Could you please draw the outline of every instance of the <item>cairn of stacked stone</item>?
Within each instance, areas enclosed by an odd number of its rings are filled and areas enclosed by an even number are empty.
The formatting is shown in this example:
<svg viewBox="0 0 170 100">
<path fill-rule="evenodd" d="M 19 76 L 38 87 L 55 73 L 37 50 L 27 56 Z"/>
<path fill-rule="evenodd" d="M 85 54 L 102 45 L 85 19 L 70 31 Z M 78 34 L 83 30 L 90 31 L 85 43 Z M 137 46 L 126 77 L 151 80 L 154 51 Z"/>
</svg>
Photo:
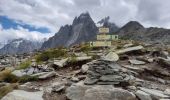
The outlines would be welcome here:
<svg viewBox="0 0 170 100">
<path fill-rule="evenodd" d="M 128 72 L 123 71 L 123 70 L 120 65 L 119 66 L 116 62 L 112 62 L 101 60 L 96 60 L 98 61 L 94 61 L 90 63 L 88 63 L 89 69 L 87 72 L 87 76 L 84 83 L 87 85 L 91 85 L 95 84 L 102 85 L 117 85 L 130 84 L 130 82 L 134 79 L 133 75 Z"/>
</svg>

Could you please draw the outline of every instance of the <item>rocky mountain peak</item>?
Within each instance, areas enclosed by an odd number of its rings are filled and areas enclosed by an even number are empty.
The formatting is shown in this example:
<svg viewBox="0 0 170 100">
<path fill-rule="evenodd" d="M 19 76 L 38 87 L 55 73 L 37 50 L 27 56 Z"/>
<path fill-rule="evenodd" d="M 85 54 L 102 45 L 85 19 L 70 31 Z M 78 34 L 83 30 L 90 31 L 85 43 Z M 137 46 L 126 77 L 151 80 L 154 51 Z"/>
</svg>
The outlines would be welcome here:
<svg viewBox="0 0 170 100">
<path fill-rule="evenodd" d="M 53 48 L 61 46 L 68 47 L 75 44 L 79 44 L 83 42 L 87 42 L 95 39 L 96 37 L 97 32 L 98 30 L 94 22 L 90 16 L 91 15 L 87 12 L 85 13 L 81 13 L 79 17 L 75 17 L 75 19 L 73 21 L 72 25 L 66 25 L 60 28 L 60 29 L 53 37 L 49 38 L 49 40 L 43 43 L 45 44 L 42 45 L 42 49 L 51 48 Z"/>
<path fill-rule="evenodd" d="M 89 22 L 90 20 L 90 22 L 93 21 L 92 18 L 91 18 L 89 13 L 87 12 L 85 13 L 80 14 L 80 16 L 79 17 L 75 17 L 75 19 L 73 21 L 73 25 L 75 25 L 81 23 Z"/>
<path fill-rule="evenodd" d="M 144 29 L 144 26 L 139 23 L 140 22 L 135 21 L 131 21 L 129 22 L 125 25 L 121 28 L 123 29 L 134 30 L 139 30 Z"/>
</svg>

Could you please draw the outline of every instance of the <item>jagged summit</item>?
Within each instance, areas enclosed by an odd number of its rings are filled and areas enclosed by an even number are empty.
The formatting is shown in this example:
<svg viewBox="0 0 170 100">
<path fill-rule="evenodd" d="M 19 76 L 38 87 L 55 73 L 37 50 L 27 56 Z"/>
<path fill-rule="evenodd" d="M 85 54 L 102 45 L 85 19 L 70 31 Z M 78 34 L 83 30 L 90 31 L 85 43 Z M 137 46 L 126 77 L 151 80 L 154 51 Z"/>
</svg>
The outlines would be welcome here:
<svg viewBox="0 0 170 100">
<path fill-rule="evenodd" d="M 93 21 L 92 18 L 91 18 L 89 13 L 87 12 L 85 13 L 80 14 L 80 16 L 79 17 L 75 17 L 75 19 L 73 21 L 73 25 L 80 23 L 84 23 L 88 21 Z"/>
<path fill-rule="evenodd" d="M 65 26 L 60 28 L 60 29 L 53 37 L 49 38 L 49 40 L 43 43 L 45 44 L 42 45 L 42 49 L 58 47 L 61 46 L 68 47 L 72 45 L 77 44 L 84 42 L 87 42 L 95 39 L 96 37 L 96 35 L 98 30 L 94 22 L 90 16 L 91 15 L 87 12 L 85 13 L 81 13 L 79 17 L 75 17 L 75 19 L 73 21 L 72 25 L 65 25 Z"/>
</svg>

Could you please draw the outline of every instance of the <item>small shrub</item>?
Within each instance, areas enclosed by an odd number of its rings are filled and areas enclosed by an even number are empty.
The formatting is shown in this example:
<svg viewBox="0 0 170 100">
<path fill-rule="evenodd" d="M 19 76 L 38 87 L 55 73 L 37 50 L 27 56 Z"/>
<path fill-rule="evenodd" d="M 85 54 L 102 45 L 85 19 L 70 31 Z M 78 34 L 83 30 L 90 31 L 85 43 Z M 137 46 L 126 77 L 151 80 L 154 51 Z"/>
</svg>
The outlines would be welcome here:
<svg viewBox="0 0 170 100">
<path fill-rule="evenodd" d="M 35 57 L 37 64 L 39 62 L 48 61 L 49 59 L 61 57 L 66 57 L 67 55 L 67 53 L 65 49 L 60 48 L 58 49 L 52 49 L 45 51 L 40 54 L 37 55 L 36 58 Z"/>
<path fill-rule="evenodd" d="M 72 56 L 70 59 L 70 63 L 75 63 L 77 60 L 75 56 Z"/>
<path fill-rule="evenodd" d="M 33 76 L 26 75 L 21 77 L 20 76 L 19 81 L 20 83 L 24 83 L 32 81 L 37 81 L 39 79 L 37 77 Z"/>
<path fill-rule="evenodd" d="M 88 44 L 85 44 L 80 46 L 80 51 L 84 52 L 84 53 L 88 54 L 88 52 L 92 50 L 92 46 L 91 48 Z"/>
<path fill-rule="evenodd" d="M 50 57 L 48 52 L 44 52 L 42 53 L 37 55 L 36 58 L 35 58 L 37 63 L 44 61 L 50 60 L 49 59 Z"/>
<path fill-rule="evenodd" d="M 4 79 L 2 79 L 6 82 L 11 83 L 15 83 L 19 81 L 19 78 L 16 76 L 10 73 L 11 74 L 6 75 Z"/>
<path fill-rule="evenodd" d="M 10 74 L 11 74 L 12 71 L 8 69 L 5 70 L 0 72 L 0 81 L 2 81 Z"/>
<path fill-rule="evenodd" d="M 31 61 L 29 60 L 26 61 L 21 63 L 17 69 L 17 70 L 24 69 L 28 68 L 31 64 Z"/>
</svg>

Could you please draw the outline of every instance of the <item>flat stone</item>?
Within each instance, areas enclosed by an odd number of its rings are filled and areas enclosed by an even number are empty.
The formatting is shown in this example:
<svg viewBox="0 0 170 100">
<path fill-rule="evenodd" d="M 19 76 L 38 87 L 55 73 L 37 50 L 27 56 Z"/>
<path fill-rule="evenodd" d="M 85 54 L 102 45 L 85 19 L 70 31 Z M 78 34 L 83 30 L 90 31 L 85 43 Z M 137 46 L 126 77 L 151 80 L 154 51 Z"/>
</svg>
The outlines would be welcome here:
<svg viewBox="0 0 170 100">
<path fill-rule="evenodd" d="M 76 61 L 78 62 L 79 61 L 85 61 L 93 59 L 92 58 L 92 56 L 83 56 L 81 57 L 76 57 Z"/>
<path fill-rule="evenodd" d="M 85 82 L 84 80 L 84 84 L 88 85 L 92 85 L 96 83 L 98 83 L 96 82 L 100 79 L 94 79 L 86 77 Z"/>
<path fill-rule="evenodd" d="M 21 90 L 13 90 L 13 91 L 9 93 L 0 100 L 43 100 L 42 95 L 43 95 L 43 91 L 35 92 L 29 92 Z"/>
<path fill-rule="evenodd" d="M 100 81 L 96 83 L 99 85 L 116 85 L 121 83 L 119 82 L 105 82 L 101 81 L 103 82 Z"/>
<path fill-rule="evenodd" d="M 131 52 L 140 50 L 144 48 L 144 47 L 140 45 L 140 46 L 131 47 L 124 49 L 122 49 L 115 52 L 118 54 L 122 54 Z"/>
<path fill-rule="evenodd" d="M 137 60 L 129 60 L 130 63 L 136 65 L 142 65 L 147 64 L 145 62 Z"/>
<path fill-rule="evenodd" d="M 52 91 L 55 92 L 59 92 L 65 88 L 65 85 L 63 83 L 55 82 L 56 83 L 52 83 Z"/>
<path fill-rule="evenodd" d="M 151 95 L 147 93 L 140 90 L 139 90 L 135 93 L 137 97 L 141 100 L 152 100 Z"/>
<path fill-rule="evenodd" d="M 58 60 L 60 61 L 55 61 L 54 64 L 55 65 L 59 67 L 64 67 L 67 63 L 69 59 L 67 57 L 66 59 Z"/>
<path fill-rule="evenodd" d="M 101 81 L 112 82 L 121 82 L 123 79 L 123 77 L 118 75 L 104 75 L 102 76 L 101 76 L 99 80 Z"/>
<path fill-rule="evenodd" d="M 76 82 L 80 81 L 79 80 L 77 77 L 73 77 L 72 76 L 71 81 Z"/>
<path fill-rule="evenodd" d="M 146 88 L 140 87 L 140 91 L 141 90 L 149 94 L 154 98 L 159 99 L 164 99 L 169 98 L 169 96 L 164 94 L 162 91 L 152 89 L 148 89 Z"/>
<path fill-rule="evenodd" d="M 38 77 L 40 79 L 46 79 L 52 77 L 56 75 L 56 72 L 52 71 L 54 72 L 49 72 L 45 74 Z"/>
</svg>

